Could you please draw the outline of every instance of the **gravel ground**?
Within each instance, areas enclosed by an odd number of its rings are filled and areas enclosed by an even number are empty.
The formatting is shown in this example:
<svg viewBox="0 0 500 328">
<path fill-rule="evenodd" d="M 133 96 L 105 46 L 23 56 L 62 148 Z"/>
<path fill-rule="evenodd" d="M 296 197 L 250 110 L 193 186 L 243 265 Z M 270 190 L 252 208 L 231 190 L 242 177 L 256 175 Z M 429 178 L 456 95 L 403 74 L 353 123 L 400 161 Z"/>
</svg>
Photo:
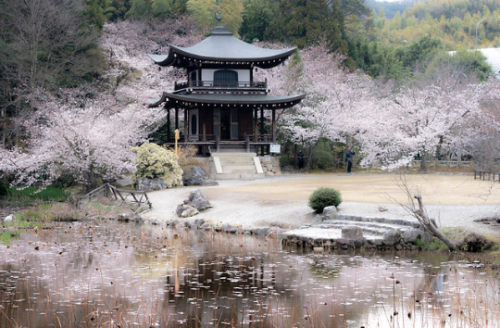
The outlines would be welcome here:
<svg viewBox="0 0 500 328">
<path fill-rule="evenodd" d="M 216 223 L 225 223 L 247 227 L 264 227 L 275 226 L 287 229 L 294 229 L 309 223 L 315 215 L 307 205 L 308 198 L 312 191 L 321 186 L 333 187 L 341 191 L 344 201 L 339 207 L 339 213 L 346 215 L 356 215 L 370 217 L 401 218 L 414 220 L 400 204 L 407 204 L 407 196 L 399 186 L 401 182 L 400 176 L 388 174 L 357 174 L 348 176 L 344 174 L 323 174 L 319 175 L 291 174 L 266 179 L 250 181 L 231 180 L 227 181 L 219 181 L 219 186 L 211 187 L 201 187 L 205 195 L 214 206 L 191 219 L 200 218 Z M 440 227 L 458 227 L 490 235 L 499 235 L 499 231 L 485 225 L 473 222 L 474 219 L 494 216 L 500 213 L 500 184 L 486 181 L 474 180 L 472 176 L 462 175 L 425 174 L 405 177 L 407 185 L 412 193 L 421 192 L 430 217 L 435 218 Z M 196 187 L 183 187 L 147 193 L 153 205 L 153 210 L 143 215 L 149 219 L 164 221 L 176 218 L 175 209 Z"/>
</svg>

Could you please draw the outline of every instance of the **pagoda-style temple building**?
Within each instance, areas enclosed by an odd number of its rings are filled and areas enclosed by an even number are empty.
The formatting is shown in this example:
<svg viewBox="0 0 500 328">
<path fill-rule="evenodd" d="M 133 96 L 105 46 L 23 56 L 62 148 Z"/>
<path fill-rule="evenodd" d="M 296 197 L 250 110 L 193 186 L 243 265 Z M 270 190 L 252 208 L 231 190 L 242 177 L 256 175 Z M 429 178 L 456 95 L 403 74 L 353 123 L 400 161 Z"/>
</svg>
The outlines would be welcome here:
<svg viewBox="0 0 500 328">
<path fill-rule="evenodd" d="M 148 55 L 156 64 L 162 66 L 170 66 L 187 69 L 187 81 L 176 82 L 173 92 L 163 92 L 161 99 L 150 106 L 154 107 L 163 106 L 168 112 L 167 135 L 171 136 L 171 113 L 175 114 L 175 129 L 179 129 L 182 135 L 181 141 L 197 146 L 202 154 L 227 151 L 235 152 L 268 153 L 271 145 L 276 142 L 276 110 L 294 106 L 303 99 L 306 95 L 284 96 L 270 96 L 267 81 L 258 81 L 254 79 L 254 72 L 257 68 L 268 69 L 281 64 L 296 51 L 296 48 L 282 49 L 277 50 L 257 47 L 235 38 L 230 31 L 222 27 L 215 27 L 209 36 L 194 46 L 182 48 L 171 45 L 168 55 Z M 179 109 L 184 110 L 184 125 L 179 127 Z M 265 125 L 265 115 L 272 119 Z"/>
</svg>

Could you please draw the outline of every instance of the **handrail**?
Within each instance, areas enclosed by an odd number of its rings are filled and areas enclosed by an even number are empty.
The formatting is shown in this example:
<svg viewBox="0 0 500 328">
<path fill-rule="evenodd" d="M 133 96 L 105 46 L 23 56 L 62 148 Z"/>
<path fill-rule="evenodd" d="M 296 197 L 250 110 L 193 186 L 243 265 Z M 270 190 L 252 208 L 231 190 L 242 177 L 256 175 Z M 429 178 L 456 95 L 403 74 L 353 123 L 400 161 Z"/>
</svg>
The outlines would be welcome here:
<svg viewBox="0 0 500 328">
<path fill-rule="evenodd" d="M 152 203 L 150 202 L 146 192 L 142 191 L 133 190 L 119 189 L 113 186 L 108 183 L 106 183 L 86 194 L 82 199 L 89 198 L 89 200 L 94 196 L 102 192 L 104 192 L 106 196 L 112 194 L 116 200 L 121 200 L 121 206 L 127 199 L 128 195 L 123 196 L 122 194 L 130 194 L 133 198 L 132 202 L 138 204 L 138 207 L 134 214 L 138 212 L 142 205 L 143 204 L 147 204 L 150 210 L 152 207 Z M 136 197 L 136 195 L 140 195 L 140 197 Z"/>
<path fill-rule="evenodd" d="M 202 81 L 194 81 L 175 83 L 174 89 L 177 90 L 189 88 L 207 87 L 214 88 L 260 88 L 264 89 L 267 88 L 267 81 L 218 81 L 204 80 Z"/>
</svg>

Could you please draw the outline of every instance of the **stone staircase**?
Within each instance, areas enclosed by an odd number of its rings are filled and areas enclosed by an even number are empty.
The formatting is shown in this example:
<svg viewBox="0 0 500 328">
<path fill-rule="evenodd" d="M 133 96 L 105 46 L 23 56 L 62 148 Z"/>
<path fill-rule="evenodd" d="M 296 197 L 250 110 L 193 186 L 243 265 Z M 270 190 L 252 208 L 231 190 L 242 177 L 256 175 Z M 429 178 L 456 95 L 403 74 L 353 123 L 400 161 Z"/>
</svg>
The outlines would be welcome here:
<svg viewBox="0 0 500 328">
<path fill-rule="evenodd" d="M 213 165 L 213 171 L 215 171 L 215 179 L 218 180 L 247 179 L 265 178 L 260 162 L 255 153 L 237 152 L 215 152 L 211 154 Z"/>
<path fill-rule="evenodd" d="M 383 249 L 391 248 L 406 249 L 413 249 L 417 240 L 427 241 L 429 236 L 423 229 L 419 222 L 410 220 L 369 217 L 339 215 L 333 209 L 315 217 L 312 223 L 297 229 L 285 232 L 280 237 L 286 244 L 295 244 L 303 246 L 336 248 L 340 249 L 359 248 L 365 247 Z M 353 229 L 357 230 L 361 237 L 349 238 L 346 232 Z"/>
</svg>

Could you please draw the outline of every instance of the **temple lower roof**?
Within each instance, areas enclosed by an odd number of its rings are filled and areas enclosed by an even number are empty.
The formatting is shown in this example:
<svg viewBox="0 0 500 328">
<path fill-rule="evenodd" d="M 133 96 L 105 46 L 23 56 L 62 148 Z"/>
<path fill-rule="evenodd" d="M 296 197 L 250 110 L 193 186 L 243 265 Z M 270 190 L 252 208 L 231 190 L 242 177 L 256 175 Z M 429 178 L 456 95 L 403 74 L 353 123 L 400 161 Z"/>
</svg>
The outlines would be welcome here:
<svg viewBox="0 0 500 328">
<path fill-rule="evenodd" d="M 301 100 L 305 98 L 305 94 L 290 96 L 280 96 L 258 95 L 248 94 L 250 95 L 218 94 L 181 94 L 163 93 L 162 98 L 148 105 L 151 107 L 157 107 L 164 103 L 166 108 L 176 108 L 174 107 L 184 108 L 194 106 L 201 107 L 205 106 L 210 107 L 216 106 L 227 107 L 269 108 L 288 108 L 300 103 Z"/>
</svg>

